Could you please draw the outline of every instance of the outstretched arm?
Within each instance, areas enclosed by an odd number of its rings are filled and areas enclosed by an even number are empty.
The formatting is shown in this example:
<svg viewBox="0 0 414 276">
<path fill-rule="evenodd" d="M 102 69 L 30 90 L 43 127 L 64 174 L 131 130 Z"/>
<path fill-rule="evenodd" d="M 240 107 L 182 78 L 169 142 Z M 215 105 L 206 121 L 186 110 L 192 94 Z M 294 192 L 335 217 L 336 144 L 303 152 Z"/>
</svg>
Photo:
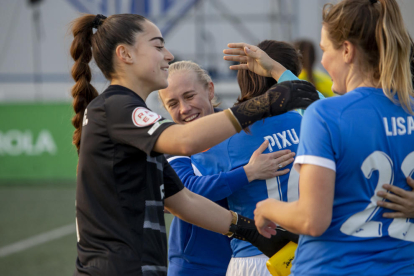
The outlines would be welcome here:
<svg viewBox="0 0 414 276">
<path fill-rule="evenodd" d="M 208 198 L 209 199 L 215 201 L 223 199 L 227 197 L 248 183 L 257 179 L 266 179 L 275 177 L 289 173 L 289 169 L 279 170 L 279 164 L 282 168 L 293 162 L 295 153 L 290 152 L 290 150 L 285 150 L 264 154 L 263 151 L 268 147 L 268 141 L 266 140 L 253 154 L 248 164 L 243 167 L 238 168 L 228 172 L 224 172 L 213 175 L 195 175 L 190 158 L 181 156 L 169 158 L 168 160 L 170 164 L 175 171 L 186 188 L 193 192 Z"/>
<path fill-rule="evenodd" d="M 235 238 L 244 240 L 251 243 L 269 257 L 272 256 L 292 239 L 292 235 L 285 231 L 275 231 L 276 225 L 269 225 L 267 232 L 272 234 L 271 239 L 266 238 L 259 234 L 252 220 L 225 209 L 211 201 L 184 188 L 183 190 L 165 199 L 164 203 L 167 210 L 179 218 L 185 221 L 211 231 L 224 234 L 230 234 Z"/>
<path fill-rule="evenodd" d="M 319 97 L 314 86 L 307 82 L 301 81 L 292 81 L 274 85 L 262 95 L 249 100 L 241 104 L 220 112 L 201 118 L 190 124 L 180 125 L 172 125 L 163 130 L 152 149 L 154 152 L 176 155 L 190 155 L 201 152 L 221 142 L 257 121 L 265 118 L 282 114 L 293 109 L 307 107 L 313 102 L 319 99 Z"/>
<path fill-rule="evenodd" d="M 230 66 L 230 70 L 249 70 L 259 75 L 267 77 L 273 77 L 277 82 L 280 77 L 287 69 L 282 65 L 278 62 L 269 57 L 263 50 L 256 46 L 245 43 L 229 43 L 228 46 L 230 49 L 223 50 L 224 54 L 232 55 L 230 56 L 224 56 L 224 59 L 228 61 L 233 61 L 240 62 L 240 64 Z"/>
<path fill-rule="evenodd" d="M 256 46 L 245 43 L 229 43 L 228 45 L 229 49 L 222 50 L 224 54 L 228 54 L 230 56 L 224 56 L 223 58 L 228 61 L 233 61 L 240 62 L 240 64 L 230 66 L 230 70 L 249 70 L 259 75 L 267 77 L 272 77 L 278 82 L 291 81 L 300 79 L 278 62 L 269 57 L 266 52 L 265 52 Z M 321 100 L 325 98 L 319 91 L 318 93 Z"/>
</svg>

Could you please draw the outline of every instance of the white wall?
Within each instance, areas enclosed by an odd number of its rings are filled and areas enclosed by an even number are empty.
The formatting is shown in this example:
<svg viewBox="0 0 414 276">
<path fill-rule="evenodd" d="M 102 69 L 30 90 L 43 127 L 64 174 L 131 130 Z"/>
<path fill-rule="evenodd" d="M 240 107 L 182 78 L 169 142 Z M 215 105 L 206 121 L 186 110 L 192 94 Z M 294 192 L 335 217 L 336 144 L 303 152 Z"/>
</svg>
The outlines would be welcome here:
<svg viewBox="0 0 414 276">
<path fill-rule="evenodd" d="M 92 13 L 100 13 L 104 2 L 108 3 L 107 14 L 118 11 L 127 13 L 132 0 L 44 0 L 35 8 L 29 6 L 27 0 L 2 0 L 0 4 L 0 101 L 33 100 L 70 100 L 70 89 L 73 84 L 70 75 L 72 61 L 69 55 L 69 49 L 72 38 L 68 31 L 70 22 L 81 14 L 73 2 L 83 3 Z M 187 14 L 180 17 L 180 21 L 170 32 L 165 35 L 166 45 L 171 52 L 181 59 L 191 59 L 208 68 L 216 67 L 220 77 L 229 76 L 228 63 L 222 59 L 222 51 L 229 42 L 243 41 L 255 44 L 264 39 L 288 40 L 306 37 L 319 44 L 322 6 L 329 0 L 217 0 L 208 0 L 199 2 L 199 8 L 191 8 Z M 174 12 L 159 16 L 163 0 L 152 0 L 149 16 L 163 29 L 169 19 L 174 18 Z M 409 32 L 414 36 L 414 0 L 398 0 Z M 233 95 L 225 99 L 235 99 L 238 90 L 233 77 L 222 83 L 217 84 L 218 92 Z M 94 79 L 100 82 L 93 82 L 101 92 L 107 84 L 103 79 L 98 70 L 94 67 Z M 33 23 L 33 16 L 36 11 L 40 13 L 40 38 L 36 32 L 36 27 Z M 41 76 L 41 83 L 33 83 L 33 74 L 37 71 Z M 176 0 L 177 10 L 190 0 Z M 149 0 L 142 0 L 135 3 L 142 3 Z M 151 97 L 151 104 L 157 101 Z M 123 4 L 118 7 L 116 3 Z M 205 23 L 201 23 L 204 17 Z"/>
</svg>

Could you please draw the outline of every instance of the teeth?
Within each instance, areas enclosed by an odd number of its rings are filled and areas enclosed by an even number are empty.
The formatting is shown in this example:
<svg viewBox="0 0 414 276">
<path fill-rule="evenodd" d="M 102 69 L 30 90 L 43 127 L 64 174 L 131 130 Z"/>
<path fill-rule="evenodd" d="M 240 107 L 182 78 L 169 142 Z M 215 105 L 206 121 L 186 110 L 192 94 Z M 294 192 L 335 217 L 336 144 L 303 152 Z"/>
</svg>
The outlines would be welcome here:
<svg viewBox="0 0 414 276">
<path fill-rule="evenodd" d="M 185 119 L 186 122 L 188 122 L 194 119 L 199 115 L 197 114 L 194 115 L 190 117 Z"/>
<path fill-rule="evenodd" d="M 164 68 L 161 70 L 168 71 L 168 68 Z"/>
</svg>

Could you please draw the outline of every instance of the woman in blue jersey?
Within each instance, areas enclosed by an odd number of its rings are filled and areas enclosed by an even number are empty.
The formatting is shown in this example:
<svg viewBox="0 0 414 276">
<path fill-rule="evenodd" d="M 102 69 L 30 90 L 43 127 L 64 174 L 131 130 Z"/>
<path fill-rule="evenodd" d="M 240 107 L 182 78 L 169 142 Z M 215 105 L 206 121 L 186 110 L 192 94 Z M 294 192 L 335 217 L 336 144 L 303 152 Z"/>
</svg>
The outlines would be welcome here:
<svg viewBox="0 0 414 276">
<path fill-rule="evenodd" d="M 211 158 L 215 158 L 215 165 L 209 167 L 209 174 L 214 174 L 235 169 L 247 164 L 252 153 L 265 140 L 269 140 L 268 152 L 288 149 L 295 153 L 299 142 L 301 115 L 295 111 L 291 111 L 282 116 L 278 116 L 255 123 L 249 129 L 234 136 L 212 148 L 202 156 L 196 159 L 195 162 L 202 162 Z M 279 61 L 278 65 L 280 70 L 278 75 L 262 77 L 252 72 L 245 70 L 238 72 L 238 81 L 241 91 L 237 104 L 241 104 L 262 94 L 274 84 L 286 80 L 296 79 L 301 70 L 300 57 L 294 47 L 288 43 L 266 40 L 252 47 L 268 54 L 273 59 Z M 241 213 L 247 217 L 253 218 L 253 212 L 258 202 L 268 198 L 272 198 L 283 201 L 290 201 L 298 199 L 298 174 L 291 170 L 289 174 L 262 180 L 256 180 L 234 192 L 227 198 L 230 209 Z M 267 257 L 244 241 L 239 242 L 233 239 L 231 245 L 233 254 L 226 275 L 270 275 L 266 267 Z M 257 64 L 256 69 L 262 70 L 261 64 Z"/>
<path fill-rule="evenodd" d="M 307 109 L 301 128 L 301 140 L 294 165 L 300 172 L 300 197 L 298 201 L 286 203 L 269 199 L 259 203 L 255 212 L 256 224 L 262 234 L 268 235 L 266 226 L 271 221 L 301 235 L 292 270 L 292 275 L 414 275 L 414 220 L 406 218 L 384 218 L 383 200 L 377 194 L 384 195 L 384 184 L 388 184 L 407 190 L 411 190 L 406 181 L 414 173 L 414 140 L 413 89 L 410 68 L 410 40 L 398 6 L 395 0 L 345 0 L 335 5 L 325 5 L 323 12 L 323 21 L 320 46 L 324 53 L 321 62 L 333 80 L 332 90 L 343 96 L 316 102 Z"/>
<path fill-rule="evenodd" d="M 202 152 L 189 157 L 185 156 L 166 156 L 169 163 L 176 172 L 186 188 L 215 202 L 228 209 L 227 197 L 242 187 L 257 179 L 265 179 L 277 177 L 288 173 L 290 169 L 280 169 L 293 162 L 294 153 L 289 150 L 282 150 L 267 154 L 260 154 L 269 146 L 266 140 L 253 154 L 247 164 L 231 171 L 212 175 L 207 175 L 208 167 L 213 166 L 207 162 L 215 163 L 219 156 L 206 160 L 201 164 L 197 160 L 206 153 Z M 197 275 L 201 276 L 220 275 L 225 275 L 232 253 L 230 246 L 230 239 L 226 236 L 215 233 L 190 224 L 176 217 L 171 224 L 169 238 L 168 258 L 169 262 L 168 275 Z M 179 61 L 170 65 L 168 78 L 169 86 L 159 91 L 159 98 L 174 121 L 179 124 L 187 124 L 195 121 L 203 117 L 220 111 L 214 97 L 214 84 L 207 72 L 194 62 L 188 61 Z"/>
</svg>

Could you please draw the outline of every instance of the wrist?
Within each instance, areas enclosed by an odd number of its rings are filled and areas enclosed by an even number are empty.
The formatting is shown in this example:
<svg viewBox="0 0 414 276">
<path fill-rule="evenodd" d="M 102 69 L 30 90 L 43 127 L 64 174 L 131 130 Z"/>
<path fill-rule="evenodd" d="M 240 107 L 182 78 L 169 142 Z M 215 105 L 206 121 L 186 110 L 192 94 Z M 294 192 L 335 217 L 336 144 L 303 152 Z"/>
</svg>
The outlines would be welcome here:
<svg viewBox="0 0 414 276">
<path fill-rule="evenodd" d="M 248 164 L 243 167 L 247 178 L 249 183 L 255 180 L 256 179 L 255 176 L 254 171 L 251 165 L 249 164 Z"/>
<path fill-rule="evenodd" d="M 229 210 L 231 217 L 231 221 L 229 226 L 229 230 L 228 232 L 223 234 L 224 235 L 229 236 L 227 237 L 231 237 L 235 234 L 234 233 L 232 230 L 232 226 L 233 226 L 237 225 L 238 219 L 238 214 L 233 211 Z"/>
<path fill-rule="evenodd" d="M 275 62 L 271 71 L 271 77 L 275 79 L 277 81 L 279 81 L 279 79 L 281 76 L 287 69 L 279 63 L 277 62 Z"/>
</svg>

